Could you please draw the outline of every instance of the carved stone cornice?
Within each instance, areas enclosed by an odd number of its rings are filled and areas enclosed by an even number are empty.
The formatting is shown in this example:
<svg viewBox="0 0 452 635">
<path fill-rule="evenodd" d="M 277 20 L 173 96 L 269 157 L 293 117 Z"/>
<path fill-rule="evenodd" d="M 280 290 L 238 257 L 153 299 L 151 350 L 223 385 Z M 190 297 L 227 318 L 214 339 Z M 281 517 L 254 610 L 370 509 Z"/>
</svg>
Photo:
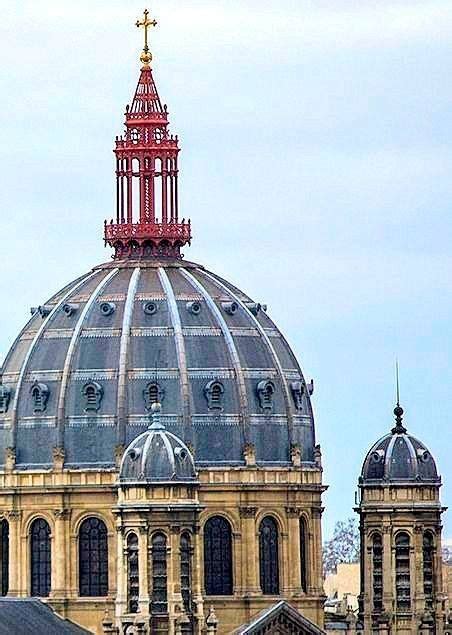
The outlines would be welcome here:
<svg viewBox="0 0 452 635">
<path fill-rule="evenodd" d="M 239 513 L 241 518 L 255 518 L 258 509 L 257 507 L 249 506 L 243 506 L 239 507 Z"/>
<path fill-rule="evenodd" d="M 9 520 L 13 522 L 18 521 L 22 518 L 23 511 L 19 510 L 10 510 L 5 512 L 8 519 Z"/>
<path fill-rule="evenodd" d="M 54 509 L 53 512 L 55 519 L 62 520 L 68 520 L 71 518 L 72 510 L 67 508 L 63 508 L 61 509 Z"/>
</svg>

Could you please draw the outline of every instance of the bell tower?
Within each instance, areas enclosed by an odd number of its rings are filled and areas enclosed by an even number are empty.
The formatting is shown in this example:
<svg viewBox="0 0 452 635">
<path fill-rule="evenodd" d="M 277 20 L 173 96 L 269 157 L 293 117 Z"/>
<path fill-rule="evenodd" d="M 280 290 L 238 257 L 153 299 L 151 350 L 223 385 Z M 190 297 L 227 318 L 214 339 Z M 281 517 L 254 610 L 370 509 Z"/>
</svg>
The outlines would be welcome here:
<svg viewBox="0 0 452 635">
<path fill-rule="evenodd" d="M 424 444 L 408 433 L 403 421 L 404 411 L 398 402 L 394 410 L 395 422 L 391 432 L 375 443 L 366 456 L 359 481 L 360 501 L 356 510 L 360 517 L 361 547 L 361 588 L 358 633 L 388 635 L 440 635 L 444 633 L 446 616 L 442 577 L 441 544 L 441 515 L 445 509 L 441 505 L 439 493 L 441 485 L 434 458 Z"/>
<path fill-rule="evenodd" d="M 152 56 L 148 44 L 148 30 L 158 23 L 150 19 L 147 10 L 142 21 L 137 21 L 136 26 L 144 28 L 145 43 L 140 58 L 142 65 L 137 87 L 131 105 L 126 106 L 124 134 L 116 138 L 114 151 L 116 158 L 116 218 L 104 223 L 104 242 L 114 249 L 114 259 L 132 258 L 137 259 L 153 257 L 158 258 L 181 258 L 181 248 L 192 240 L 190 221 L 179 220 L 178 187 L 178 160 L 179 150 L 178 137 L 170 134 L 167 105 L 162 105 L 154 80 L 151 66 Z"/>
</svg>

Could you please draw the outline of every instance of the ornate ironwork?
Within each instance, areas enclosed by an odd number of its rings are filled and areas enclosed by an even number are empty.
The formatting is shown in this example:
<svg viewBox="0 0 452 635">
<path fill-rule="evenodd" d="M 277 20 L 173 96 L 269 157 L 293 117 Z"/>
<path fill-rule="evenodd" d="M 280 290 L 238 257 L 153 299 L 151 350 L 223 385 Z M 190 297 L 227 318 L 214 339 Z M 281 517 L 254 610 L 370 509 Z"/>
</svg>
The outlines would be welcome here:
<svg viewBox="0 0 452 635">
<path fill-rule="evenodd" d="M 155 20 L 150 20 L 145 12 L 144 19 L 135 23 L 145 29 L 145 45 L 140 58 L 143 64 L 138 83 L 131 105 L 126 107 L 124 135 L 116 138 L 115 152 L 116 158 L 116 219 L 104 225 L 104 242 L 115 249 L 114 259 L 153 257 L 181 258 L 180 248 L 191 241 L 191 221 L 179 220 L 178 191 L 178 137 L 170 134 L 168 128 L 169 124 L 167 107 L 161 103 L 150 66 L 152 56 L 147 45 L 148 27 L 157 25 Z"/>
<path fill-rule="evenodd" d="M 151 613 L 166 614 L 168 610 L 167 603 L 167 543 L 165 535 L 161 533 L 157 533 L 153 535 L 151 543 L 152 555 L 152 586 Z"/>
<path fill-rule="evenodd" d="M 128 605 L 128 609 L 130 613 L 137 613 L 139 610 L 139 555 L 138 538 L 135 533 L 130 533 L 127 537 L 127 557 Z"/>
<path fill-rule="evenodd" d="M 30 533 L 31 539 L 30 543 L 31 561 L 31 596 L 46 597 L 49 595 L 51 586 L 51 549 L 50 528 L 47 522 L 43 518 L 38 518 L 32 523 Z"/>
<path fill-rule="evenodd" d="M 80 596 L 92 596 L 97 597 L 108 595 L 108 542 L 107 529 L 103 521 L 94 517 L 86 519 L 80 526 L 79 537 L 79 588 Z"/>
<path fill-rule="evenodd" d="M 0 522 L 0 559 L 1 565 L 0 569 L 1 577 L 1 595 L 6 597 L 9 587 L 9 525 L 7 519 L 2 519 Z"/>
<path fill-rule="evenodd" d="M 271 516 L 267 516 L 262 520 L 259 530 L 259 552 L 260 574 L 260 583 L 263 594 L 279 595 L 279 559 L 278 536 L 278 530 L 276 522 Z"/>
<path fill-rule="evenodd" d="M 431 532 L 425 532 L 423 536 L 423 582 L 425 601 L 425 609 L 432 611 L 434 607 L 434 587 L 435 589 L 434 580 L 434 539 Z"/>
<path fill-rule="evenodd" d="M 191 634 L 192 632 L 193 609 L 192 600 L 192 554 L 191 539 L 188 532 L 183 532 L 180 539 L 180 565 L 181 591 L 184 610 L 188 618 L 188 622 L 183 624 L 181 628 L 183 633 Z"/>
<path fill-rule="evenodd" d="M 381 534 L 375 533 L 372 540 L 372 567 L 373 589 L 373 607 L 375 611 L 382 611 L 383 607 L 383 547 Z"/>
<path fill-rule="evenodd" d="M 404 532 L 399 532 L 395 539 L 395 556 L 396 578 L 396 600 L 397 610 L 402 612 L 411 610 L 411 587 L 410 564 L 410 538 L 408 534 Z"/>
<path fill-rule="evenodd" d="M 233 591 L 232 562 L 232 533 L 230 524 L 224 517 L 218 516 L 214 516 L 207 521 L 204 527 L 204 574 L 206 595 L 231 595 Z"/>
</svg>

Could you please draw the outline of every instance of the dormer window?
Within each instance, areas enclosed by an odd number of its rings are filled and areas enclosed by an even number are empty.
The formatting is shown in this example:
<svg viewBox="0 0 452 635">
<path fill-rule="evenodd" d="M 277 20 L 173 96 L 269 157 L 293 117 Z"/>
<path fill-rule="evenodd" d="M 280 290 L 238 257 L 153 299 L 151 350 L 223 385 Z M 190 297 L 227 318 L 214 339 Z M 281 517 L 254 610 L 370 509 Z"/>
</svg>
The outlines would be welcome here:
<svg viewBox="0 0 452 635">
<path fill-rule="evenodd" d="M 265 380 L 258 383 L 257 388 L 257 393 L 259 401 L 260 406 L 263 411 L 268 413 L 273 411 L 274 402 L 275 386 L 273 382 L 269 380 Z"/>
<path fill-rule="evenodd" d="M 11 389 L 7 386 L 6 386 L 1 383 L 0 384 L 0 414 L 5 414 L 8 410 L 11 394 Z"/>
<path fill-rule="evenodd" d="M 145 402 L 145 406 L 147 410 L 151 410 L 152 404 L 157 403 L 162 403 L 165 393 L 164 389 L 155 381 L 149 383 L 143 391 L 143 397 Z"/>
<path fill-rule="evenodd" d="M 46 384 L 35 381 L 32 386 L 30 391 L 33 404 L 33 412 L 36 413 L 45 412 L 49 394 L 49 390 Z"/>
<path fill-rule="evenodd" d="M 291 384 L 291 389 L 294 402 L 295 406 L 297 410 L 302 410 L 302 399 L 304 392 L 304 387 L 302 381 L 292 381 Z"/>
<path fill-rule="evenodd" d="M 225 390 L 223 384 L 216 380 L 212 380 L 205 386 L 204 391 L 205 396 L 207 401 L 209 410 L 213 410 L 219 412 L 223 410 L 223 406 L 224 394 Z"/>
<path fill-rule="evenodd" d="M 83 386 L 82 392 L 85 402 L 85 412 L 96 412 L 100 409 L 101 403 L 103 396 L 103 390 L 102 386 L 98 383 L 94 381 L 90 381 Z"/>
</svg>

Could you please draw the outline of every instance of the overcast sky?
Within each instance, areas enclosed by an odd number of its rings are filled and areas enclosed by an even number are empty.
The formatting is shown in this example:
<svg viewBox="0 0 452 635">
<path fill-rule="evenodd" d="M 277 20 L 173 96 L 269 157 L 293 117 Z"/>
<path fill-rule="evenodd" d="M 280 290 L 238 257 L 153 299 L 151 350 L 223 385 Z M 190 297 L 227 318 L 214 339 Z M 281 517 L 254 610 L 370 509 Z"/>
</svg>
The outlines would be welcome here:
<svg viewBox="0 0 452 635">
<path fill-rule="evenodd" d="M 192 218 L 194 241 L 186 256 L 211 268 L 269 307 L 269 313 L 291 342 L 308 380 L 314 378 L 317 437 L 323 448 L 327 492 L 324 530 L 328 536 L 335 521 L 352 515 L 356 485 L 365 451 L 393 425 L 395 357 L 399 359 L 406 426 L 432 449 L 444 479 L 443 504 L 452 504 L 452 464 L 450 460 L 451 344 L 452 59 L 452 1 L 398 0 L 155 0 L 150 7 L 160 26 L 151 34 L 155 76 L 162 99 L 168 103 L 173 131 L 181 136 L 181 215 Z M 133 25 L 145 6 L 136 0 L 1 1 L 0 44 L 2 113 L 1 152 L 0 353 L 3 357 L 28 316 L 29 306 L 43 303 L 55 290 L 110 256 L 101 241 L 103 219 L 114 214 L 113 139 L 122 129 L 124 107 L 133 94 L 139 71 L 141 36 Z M 446 516 L 446 535 L 452 535 L 452 520 Z"/>
</svg>

